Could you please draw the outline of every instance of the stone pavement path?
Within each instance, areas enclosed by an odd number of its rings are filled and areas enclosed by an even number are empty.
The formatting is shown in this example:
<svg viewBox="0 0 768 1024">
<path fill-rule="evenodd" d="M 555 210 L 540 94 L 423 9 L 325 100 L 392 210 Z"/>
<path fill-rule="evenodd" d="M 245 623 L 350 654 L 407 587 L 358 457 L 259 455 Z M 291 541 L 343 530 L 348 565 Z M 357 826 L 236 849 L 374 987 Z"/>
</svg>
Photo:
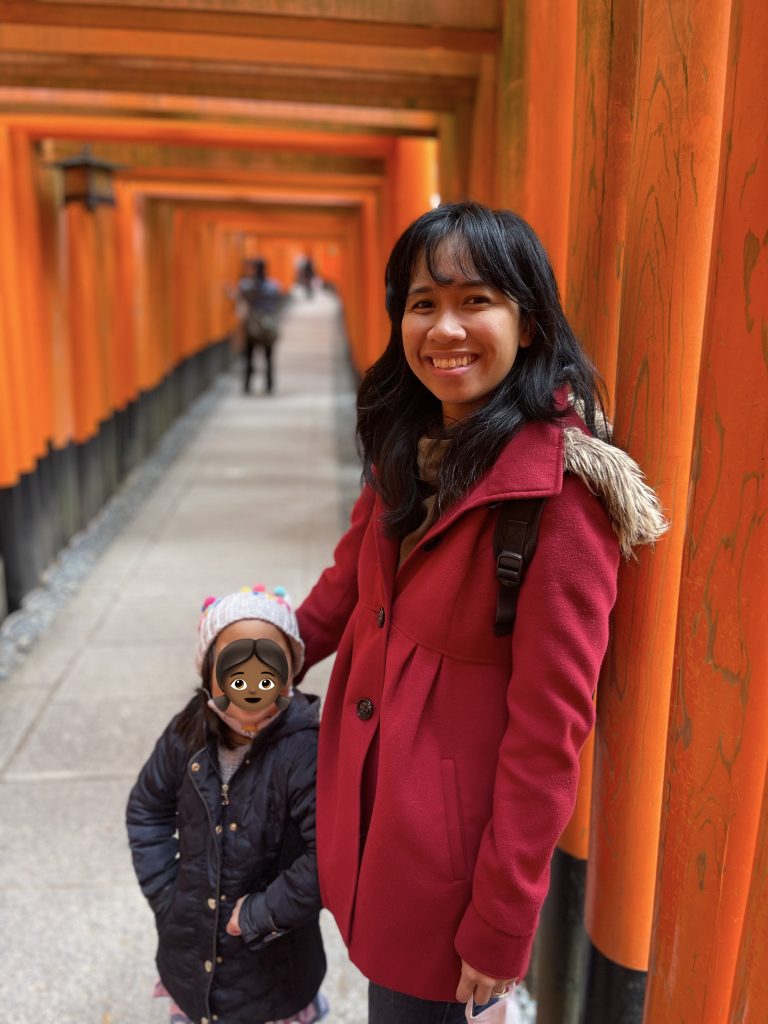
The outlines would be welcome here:
<svg viewBox="0 0 768 1024">
<path fill-rule="evenodd" d="M 28 1024 L 159 1024 L 167 1020 L 166 1000 L 152 1000 L 154 937 L 152 917 L 134 880 L 123 822 L 125 799 L 138 771 L 168 719 L 181 707 L 195 687 L 193 656 L 196 624 L 203 597 L 258 583 L 285 586 L 296 601 L 302 599 L 330 557 L 360 471 L 349 458 L 352 397 L 340 348 L 337 307 L 329 295 L 292 305 L 277 354 L 277 394 L 242 396 L 237 375 L 226 380 L 221 398 L 206 415 L 186 417 L 191 440 L 22 665 L 0 687 L 0 1019 Z M 330 969 L 325 987 L 333 1009 L 327 1024 L 365 1024 L 365 982 L 347 960 L 331 918 L 323 914 Z M 305 688 L 324 693 L 328 664 L 312 671 Z M 339 450 L 339 422 L 348 434 Z"/>
</svg>

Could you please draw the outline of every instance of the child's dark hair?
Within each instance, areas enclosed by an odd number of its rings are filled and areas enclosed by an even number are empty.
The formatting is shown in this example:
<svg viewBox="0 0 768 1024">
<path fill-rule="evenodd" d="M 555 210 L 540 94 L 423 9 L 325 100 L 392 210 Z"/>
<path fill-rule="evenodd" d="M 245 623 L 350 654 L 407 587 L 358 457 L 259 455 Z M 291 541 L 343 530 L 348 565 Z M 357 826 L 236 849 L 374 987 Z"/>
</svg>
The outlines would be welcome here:
<svg viewBox="0 0 768 1024">
<path fill-rule="evenodd" d="M 395 245 L 386 268 L 386 303 L 392 329 L 386 351 L 364 376 L 358 396 L 358 436 L 363 456 L 365 480 L 381 495 L 388 510 L 384 518 L 391 534 L 402 537 L 418 526 L 422 516 L 423 488 L 416 469 L 417 442 L 423 435 L 439 436 L 442 430 L 441 403 L 411 371 L 404 356 L 401 327 L 413 270 L 422 255 L 430 275 L 439 284 L 448 283 L 436 270 L 441 246 L 447 241 L 459 272 L 488 282 L 519 305 L 521 330 L 531 338 L 530 346 L 519 348 L 512 368 L 482 407 L 447 432 L 449 443 L 442 458 L 437 501 L 438 515 L 466 494 L 494 462 L 505 445 L 527 420 L 553 421 L 565 412 L 556 405 L 555 392 L 566 383 L 590 431 L 595 432 L 596 407 L 602 409 L 599 380 L 562 312 L 555 276 L 539 238 L 527 223 L 511 211 L 495 211 L 475 202 L 442 205 L 420 217 L 405 231 Z"/>
<path fill-rule="evenodd" d="M 183 739 L 190 753 L 198 750 L 205 745 L 208 732 L 227 748 L 232 749 L 237 745 L 228 727 L 208 705 L 210 694 L 207 689 L 210 683 L 214 662 L 214 647 L 212 644 L 207 651 L 201 667 L 201 685 L 176 719 L 175 730 Z"/>
</svg>

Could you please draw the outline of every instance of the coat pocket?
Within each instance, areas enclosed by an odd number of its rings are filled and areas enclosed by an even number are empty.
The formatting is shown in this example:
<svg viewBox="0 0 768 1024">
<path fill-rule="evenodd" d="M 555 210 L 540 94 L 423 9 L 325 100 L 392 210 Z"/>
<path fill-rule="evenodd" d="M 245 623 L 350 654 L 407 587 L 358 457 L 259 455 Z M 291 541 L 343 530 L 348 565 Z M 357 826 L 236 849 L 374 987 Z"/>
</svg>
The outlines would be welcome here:
<svg viewBox="0 0 768 1024">
<path fill-rule="evenodd" d="M 176 878 L 174 881 L 165 886 L 160 892 L 149 898 L 150 906 L 158 921 L 168 912 L 173 904 L 176 888 Z"/>
<path fill-rule="evenodd" d="M 466 880 L 467 875 L 466 849 L 463 820 L 459 799 L 455 760 L 450 759 L 441 759 L 441 774 L 447 836 L 447 841 L 453 880 L 458 881 Z"/>
</svg>

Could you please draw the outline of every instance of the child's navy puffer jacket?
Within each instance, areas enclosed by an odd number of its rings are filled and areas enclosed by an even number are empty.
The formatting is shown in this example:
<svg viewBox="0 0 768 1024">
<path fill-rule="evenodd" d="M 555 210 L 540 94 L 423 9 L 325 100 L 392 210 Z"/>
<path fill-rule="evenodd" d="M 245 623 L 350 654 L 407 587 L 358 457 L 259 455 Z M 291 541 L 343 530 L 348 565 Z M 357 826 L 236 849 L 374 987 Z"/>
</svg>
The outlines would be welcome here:
<svg viewBox="0 0 768 1024">
<path fill-rule="evenodd" d="M 257 736 L 226 790 L 221 783 L 215 739 L 191 754 L 170 722 L 130 794 L 127 811 L 128 832 L 136 874 L 155 914 L 159 940 L 157 962 L 162 982 L 191 1020 L 204 1024 L 218 1020 L 225 1024 L 253 1024 L 289 1016 L 311 1002 L 323 979 L 326 965 L 318 922 L 320 903 L 315 850 L 315 776 L 319 700 L 296 692 L 287 709 Z M 242 936 L 229 936 L 225 929 L 236 900 L 247 893 L 239 918 Z"/>
</svg>

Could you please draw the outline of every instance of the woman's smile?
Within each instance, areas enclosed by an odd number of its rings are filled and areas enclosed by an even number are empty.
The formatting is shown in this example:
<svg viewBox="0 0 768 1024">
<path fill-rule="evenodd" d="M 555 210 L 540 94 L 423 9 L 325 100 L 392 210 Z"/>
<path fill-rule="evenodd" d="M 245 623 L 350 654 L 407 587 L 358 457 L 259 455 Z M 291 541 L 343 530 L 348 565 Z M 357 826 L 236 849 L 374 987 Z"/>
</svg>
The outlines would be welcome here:
<svg viewBox="0 0 768 1024">
<path fill-rule="evenodd" d="M 437 370 L 460 370 L 470 365 L 476 361 L 478 357 L 474 354 L 468 354 L 437 355 L 427 356 Z"/>
</svg>

